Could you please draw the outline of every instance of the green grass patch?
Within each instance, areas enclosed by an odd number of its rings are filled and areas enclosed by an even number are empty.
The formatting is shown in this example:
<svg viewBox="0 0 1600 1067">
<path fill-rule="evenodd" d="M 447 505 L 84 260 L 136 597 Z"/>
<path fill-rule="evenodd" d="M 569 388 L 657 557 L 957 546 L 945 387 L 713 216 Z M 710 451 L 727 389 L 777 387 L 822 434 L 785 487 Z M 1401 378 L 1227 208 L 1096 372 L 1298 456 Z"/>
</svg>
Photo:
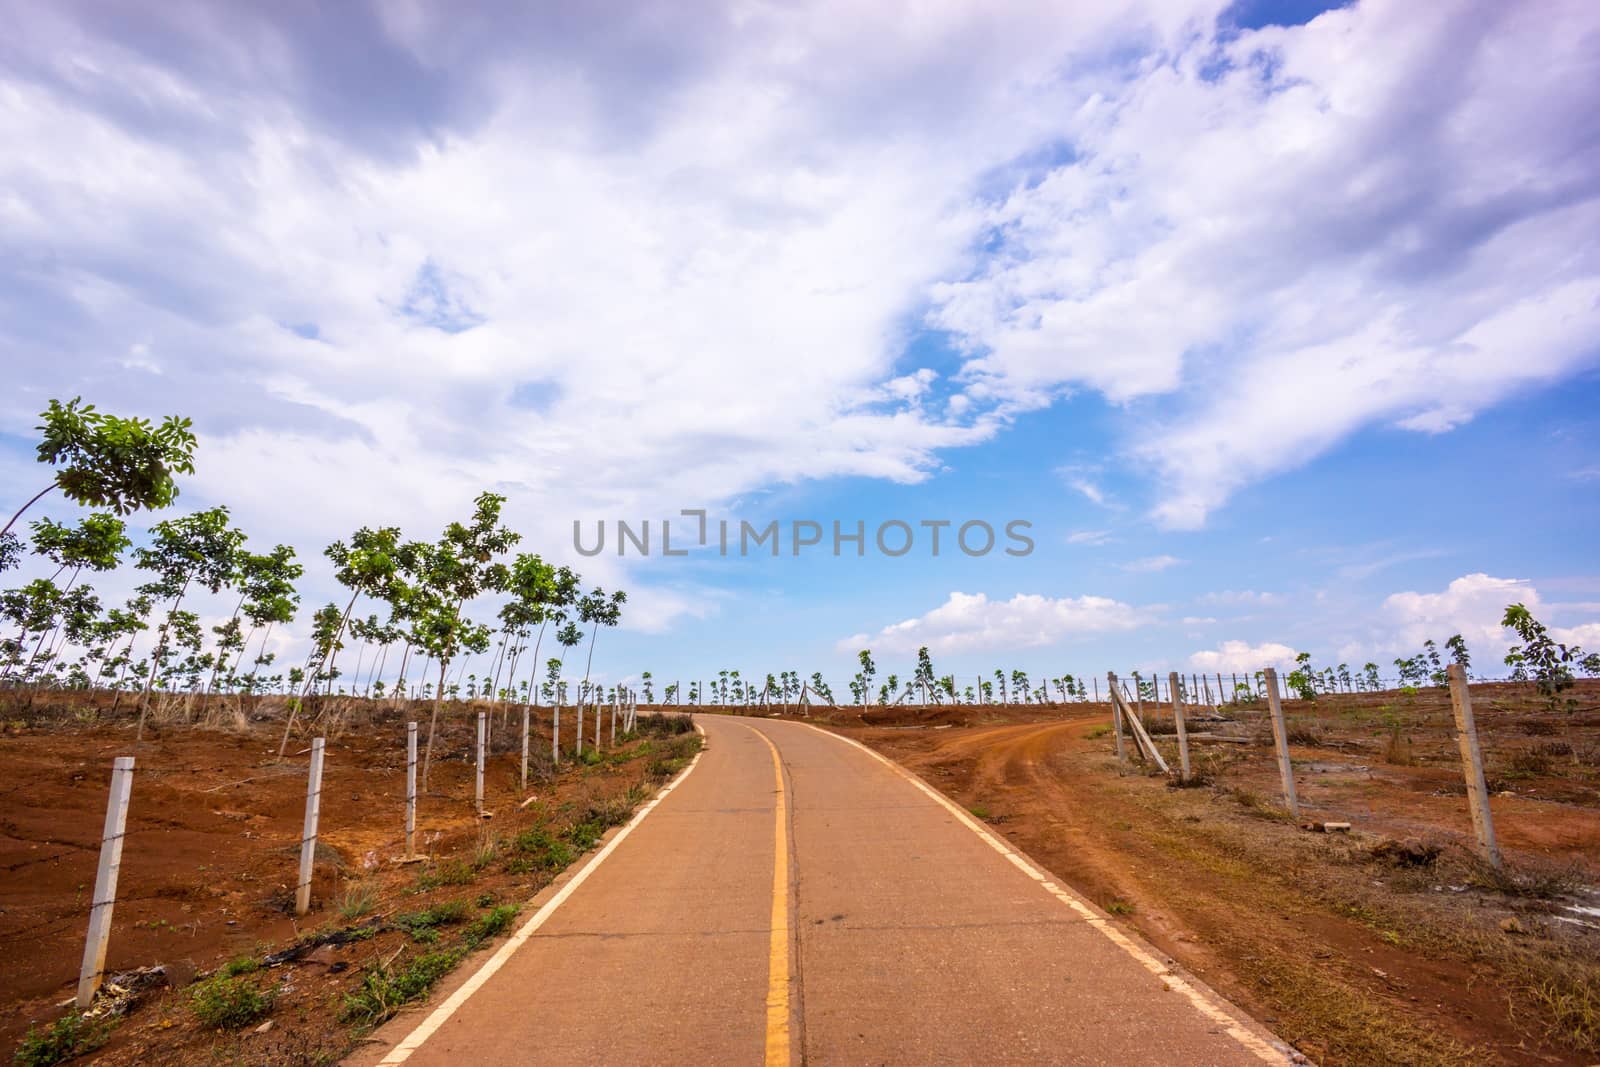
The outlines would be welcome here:
<svg viewBox="0 0 1600 1067">
<path fill-rule="evenodd" d="M 255 958 L 248 956 L 240 956 L 224 964 L 217 973 L 224 977 L 231 978 L 246 974 L 253 973 L 260 969 L 260 964 Z"/>
<path fill-rule="evenodd" d="M 414 892 L 425 892 L 444 886 L 468 885 L 474 880 L 476 872 L 472 866 L 462 860 L 455 860 L 437 866 L 421 873 L 418 877 Z"/>
<path fill-rule="evenodd" d="M 497 936 L 505 930 L 519 910 L 516 904 L 507 904 L 496 907 L 470 924 L 463 933 L 463 942 L 468 949 L 475 948 L 485 940 Z"/>
<path fill-rule="evenodd" d="M 340 1021 L 370 1027 L 387 1020 L 406 1004 L 425 995 L 437 981 L 452 969 L 464 953 L 461 948 L 417 955 L 404 969 L 381 966 L 368 970 L 359 989 L 347 995 L 340 1012 Z"/>
<path fill-rule="evenodd" d="M 463 900 L 451 900 L 417 912 L 404 913 L 395 917 L 393 925 L 409 933 L 415 941 L 437 941 L 437 927 L 464 922 L 468 907 Z"/>
<path fill-rule="evenodd" d="M 190 994 L 191 1010 L 203 1025 L 216 1029 L 239 1029 L 256 1021 L 271 1010 L 273 999 L 271 994 L 263 994 L 242 978 L 217 975 L 196 984 Z"/>
<path fill-rule="evenodd" d="M 49 1067 L 100 1048 L 109 1040 L 111 1025 L 107 1022 L 91 1022 L 74 1012 L 41 1029 L 31 1026 L 13 1054 L 13 1064 L 17 1067 Z"/>
</svg>

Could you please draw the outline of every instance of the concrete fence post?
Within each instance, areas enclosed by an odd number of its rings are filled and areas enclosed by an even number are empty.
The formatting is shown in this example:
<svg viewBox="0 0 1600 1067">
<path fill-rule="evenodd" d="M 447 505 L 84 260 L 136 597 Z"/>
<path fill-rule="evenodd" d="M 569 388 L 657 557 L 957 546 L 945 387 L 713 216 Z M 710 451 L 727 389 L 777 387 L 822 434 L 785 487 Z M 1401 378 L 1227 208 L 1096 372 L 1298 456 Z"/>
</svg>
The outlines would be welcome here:
<svg viewBox="0 0 1600 1067">
<path fill-rule="evenodd" d="M 521 789 L 525 791 L 527 787 L 529 760 L 530 728 L 531 710 L 525 704 L 523 708 L 521 739 Z"/>
<path fill-rule="evenodd" d="M 1298 803 L 1289 751 L 1286 727 L 1279 695 L 1279 681 L 1275 668 L 1267 667 L 1264 671 L 1269 707 L 1269 711 L 1283 792 L 1286 805 L 1291 816 L 1298 821 L 1299 815 Z"/>
<path fill-rule="evenodd" d="M 1115 699 L 1117 680 L 1114 673 L 1108 672 L 1108 689 L 1113 695 L 1111 700 L 1116 753 L 1119 765 L 1125 767 L 1127 762 L 1123 733 L 1123 729 L 1121 703 Z"/>
<path fill-rule="evenodd" d="M 574 707 L 574 717 L 576 724 L 575 747 L 575 754 L 581 758 L 583 748 L 585 721 L 585 710 L 581 700 Z"/>
<path fill-rule="evenodd" d="M 304 915 L 309 911 L 318 827 L 325 746 L 325 738 L 313 738 L 308 778 L 307 797 L 303 828 L 295 910 L 296 915 Z"/>
<path fill-rule="evenodd" d="M 1180 782 L 1187 782 L 1191 776 L 1190 754 L 1186 730 L 1184 707 L 1184 697 L 1181 691 L 1178 675 L 1174 672 L 1169 675 L 1169 688 L 1175 721 L 1180 765 Z"/>
<path fill-rule="evenodd" d="M 1494 828 L 1482 759 L 1465 671 L 1458 663 L 1446 667 L 1469 805 L 1477 848 L 1485 862 L 1497 869 L 1503 865 Z"/>
<path fill-rule="evenodd" d="M 485 712 L 479 711 L 477 719 L 475 785 L 476 812 L 481 816 L 484 812 L 484 789 L 487 724 L 487 716 Z"/>
<path fill-rule="evenodd" d="M 553 721 L 551 756 L 553 765 L 559 765 L 560 706 L 558 702 L 552 706 L 552 723 Z"/>
<path fill-rule="evenodd" d="M 598 751 L 601 747 L 601 733 L 603 712 L 603 708 L 597 697 L 593 698 L 594 718 L 594 748 Z"/>
<path fill-rule="evenodd" d="M 80 1010 L 89 1008 L 101 984 L 111 928 L 135 762 L 134 757 L 116 757 L 113 763 L 112 777 L 94 890 L 91 905 L 87 937 L 80 972 L 76 1002 Z"/>
<path fill-rule="evenodd" d="M 407 722 L 407 762 L 405 824 L 405 859 L 409 861 L 415 857 L 415 836 L 417 801 L 417 754 L 418 722 Z"/>
</svg>

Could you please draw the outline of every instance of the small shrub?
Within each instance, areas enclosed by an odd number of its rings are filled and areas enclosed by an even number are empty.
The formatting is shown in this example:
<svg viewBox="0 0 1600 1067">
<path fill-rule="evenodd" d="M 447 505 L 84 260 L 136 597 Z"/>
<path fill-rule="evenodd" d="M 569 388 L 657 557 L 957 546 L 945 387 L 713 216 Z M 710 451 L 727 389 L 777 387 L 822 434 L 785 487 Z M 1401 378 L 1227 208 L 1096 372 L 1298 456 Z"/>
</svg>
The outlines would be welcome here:
<svg viewBox="0 0 1600 1067">
<path fill-rule="evenodd" d="M 1289 744 L 1307 747 L 1316 747 L 1322 743 L 1322 735 L 1319 729 L 1312 724 L 1294 721 L 1290 721 L 1286 727 L 1286 739 Z"/>
<path fill-rule="evenodd" d="M 260 969 L 260 964 L 255 958 L 248 956 L 240 956 L 223 965 L 218 971 L 221 976 L 230 978 L 255 972 Z"/>
<path fill-rule="evenodd" d="M 524 865 L 529 869 L 535 869 L 551 872 L 562 870 L 572 862 L 576 856 L 568 842 L 552 834 L 549 828 L 541 825 L 522 832 L 514 840 L 513 845 L 520 855 L 512 863 Z"/>
<path fill-rule="evenodd" d="M 202 1024 L 215 1029 L 239 1029 L 256 1021 L 272 1008 L 272 996 L 258 991 L 241 978 L 218 975 L 197 984 L 190 994 L 191 1009 Z"/>
<path fill-rule="evenodd" d="M 426 994 L 431 987 L 459 961 L 463 952 L 457 949 L 419 955 L 401 972 L 381 966 L 368 971 L 359 989 L 347 995 L 340 1013 L 340 1021 L 367 1026 L 376 1025 L 391 1017 L 405 1004 Z"/>
<path fill-rule="evenodd" d="M 1111 734 L 1111 727 L 1106 724 L 1101 724 L 1091 728 L 1083 735 L 1086 740 L 1096 740 Z"/>
<path fill-rule="evenodd" d="M 376 904 L 378 896 L 377 887 L 364 881 L 346 885 L 337 902 L 338 913 L 343 920 L 352 922 L 368 914 Z"/>
<path fill-rule="evenodd" d="M 474 879 L 476 872 L 471 866 L 460 860 L 455 860 L 438 866 L 419 875 L 416 885 L 416 891 L 425 892 L 443 886 L 469 885 Z"/>
<path fill-rule="evenodd" d="M 463 935 L 463 942 L 469 949 L 477 947 L 482 941 L 494 937 L 504 931 L 518 911 L 518 906 L 514 904 L 506 904 L 495 908 L 469 925 Z"/>
<path fill-rule="evenodd" d="M 1551 769 L 1549 757 L 1537 751 L 1525 751 L 1512 754 L 1508 760 L 1503 774 L 1503 778 L 1515 780 L 1541 777 L 1549 774 Z M 1570 747 L 1566 750 L 1570 753 Z"/>
<path fill-rule="evenodd" d="M 986 805 L 980 804 L 970 805 L 968 809 L 973 816 L 981 821 L 987 822 L 993 818 L 992 811 Z"/>
<path fill-rule="evenodd" d="M 451 900 L 420 911 L 402 914 L 395 917 L 392 925 L 411 934 L 414 939 L 424 941 L 437 939 L 437 927 L 461 922 L 466 918 L 467 906 L 463 900 Z"/>
<path fill-rule="evenodd" d="M 1116 915 L 1131 915 L 1136 909 L 1134 905 L 1119 898 L 1111 900 L 1106 906 L 1106 910 L 1109 914 Z"/>
<path fill-rule="evenodd" d="M 107 1022 L 91 1022 L 75 1012 L 58 1020 L 51 1026 L 41 1029 L 30 1027 L 14 1053 L 13 1064 L 17 1067 L 49 1067 L 100 1048 L 108 1041 L 111 1027 Z"/>
<path fill-rule="evenodd" d="M 498 834 L 490 832 L 480 834 L 478 843 L 474 854 L 473 869 L 481 870 L 490 864 L 496 857 L 499 851 L 500 841 Z"/>
</svg>

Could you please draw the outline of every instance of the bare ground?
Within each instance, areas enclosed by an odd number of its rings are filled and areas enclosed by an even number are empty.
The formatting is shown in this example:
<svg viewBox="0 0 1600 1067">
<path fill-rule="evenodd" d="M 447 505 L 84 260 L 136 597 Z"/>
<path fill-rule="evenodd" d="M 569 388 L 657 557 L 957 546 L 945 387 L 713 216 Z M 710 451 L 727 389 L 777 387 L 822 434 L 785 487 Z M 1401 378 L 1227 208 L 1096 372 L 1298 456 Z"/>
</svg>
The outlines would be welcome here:
<svg viewBox="0 0 1600 1067">
<path fill-rule="evenodd" d="M 985 819 L 1032 856 L 1269 1024 L 1313 1059 L 1328 1064 L 1594 1064 L 1600 1046 L 1600 835 L 1600 686 L 1585 684 L 1575 716 L 1548 712 L 1526 686 L 1473 686 L 1507 874 L 1491 872 L 1469 852 L 1470 828 L 1447 695 L 1437 691 L 1338 696 L 1287 705 L 1303 819 L 1352 822 L 1353 833 L 1308 833 L 1283 816 L 1269 736 L 1258 710 L 1223 708 L 1226 721 L 1193 724 L 1191 730 L 1253 738 L 1255 743 L 1196 742 L 1203 787 L 1179 789 L 1136 768 L 1120 772 L 1112 750 L 1107 705 L 819 711 L 815 718 L 888 754 Z M 1169 710 L 1147 707 L 1147 717 L 1158 729 Z M 1175 765 L 1173 738 L 1156 737 Z"/>
<path fill-rule="evenodd" d="M 533 777 L 526 793 L 520 789 L 520 712 L 497 722 L 486 786 L 491 819 L 479 820 L 473 802 L 473 710 L 446 705 L 428 792 L 419 803 L 419 847 L 427 862 L 403 865 L 404 719 L 427 713 L 374 707 L 347 714 L 328 742 L 317 867 L 310 915 L 294 918 L 292 900 L 306 790 L 307 740 L 292 741 L 286 761 L 276 760 L 282 718 L 219 727 L 163 724 L 135 750 L 130 722 L 89 723 L 38 716 L 7 721 L 0 742 L 0 903 L 0 1039 L 8 1047 L 62 1018 L 75 989 L 113 756 L 135 754 L 137 765 L 107 970 L 115 974 L 160 966 L 164 971 L 117 1022 L 96 1061 L 111 1064 L 312 1064 L 338 1060 L 412 980 L 449 968 L 510 925 L 512 909 L 528 900 L 681 765 L 697 736 L 652 736 L 605 746 L 603 760 L 550 772 L 548 721 L 532 733 Z M 195 999 L 249 1004 L 252 992 L 272 1005 L 236 1028 L 204 1026 Z M 241 973 L 232 989 L 204 979 L 230 960 Z M 570 708 L 562 732 L 571 746 Z"/>
</svg>

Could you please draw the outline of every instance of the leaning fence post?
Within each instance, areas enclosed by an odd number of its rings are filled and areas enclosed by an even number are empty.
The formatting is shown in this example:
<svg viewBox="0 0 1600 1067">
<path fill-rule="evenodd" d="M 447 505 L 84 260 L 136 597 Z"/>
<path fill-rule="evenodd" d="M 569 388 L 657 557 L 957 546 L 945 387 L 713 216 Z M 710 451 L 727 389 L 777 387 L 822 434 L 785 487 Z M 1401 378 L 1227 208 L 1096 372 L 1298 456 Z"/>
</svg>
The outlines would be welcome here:
<svg viewBox="0 0 1600 1067">
<path fill-rule="evenodd" d="M 415 857 L 415 834 L 417 799 L 417 743 L 418 723 L 414 721 L 407 723 L 407 767 L 405 821 L 405 858 L 408 862 Z"/>
<path fill-rule="evenodd" d="M 1456 663 L 1446 667 L 1472 822 L 1479 852 L 1484 860 L 1495 868 L 1500 868 L 1502 863 L 1492 819 L 1479 742 L 1464 668 Z"/>
<path fill-rule="evenodd" d="M 320 798 L 325 746 L 325 738 L 313 738 L 308 779 L 307 797 L 304 821 L 298 883 L 296 891 L 296 915 L 304 915 L 309 911 L 320 806 Z"/>
<path fill-rule="evenodd" d="M 135 761 L 133 757 L 116 757 L 113 763 L 113 771 L 86 940 L 77 992 L 77 1006 L 81 1009 L 88 1008 L 101 984 L 113 913 Z"/>
<path fill-rule="evenodd" d="M 480 711 L 477 718 L 475 786 L 476 812 L 481 816 L 484 812 L 484 784 L 485 762 L 486 732 L 486 712 Z"/>
<path fill-rule="evenodd" d="M 1169 675 L 1169 692 L 1174 713 L 1180 763 L 1180 782 L 1186 782 L 1191 778 L 1190 759 L 1184 712 L 1184 701 L 1177 673 L 1172 671 Z"/>
<path fill-rule="evenodd" d="M 1266 667 L 1264 672 L 1273 734 L 1285 802 L 1291 816 L 1298 821 L 1299 815 L 1298 803 L 1288 745 L 1287 734 L 1279 694 L 1277 673 L 1274 667 Z"/>
</svg>

